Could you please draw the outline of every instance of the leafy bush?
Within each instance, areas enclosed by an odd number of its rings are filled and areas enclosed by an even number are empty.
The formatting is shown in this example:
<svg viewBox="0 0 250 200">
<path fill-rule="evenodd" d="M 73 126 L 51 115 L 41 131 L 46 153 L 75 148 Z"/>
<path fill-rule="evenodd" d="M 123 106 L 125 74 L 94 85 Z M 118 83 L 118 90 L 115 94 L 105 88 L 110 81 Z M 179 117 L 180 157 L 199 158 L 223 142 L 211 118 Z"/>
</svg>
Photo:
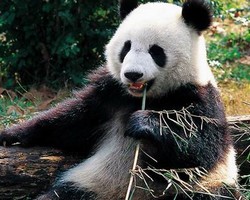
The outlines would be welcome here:
<svg viewBox="0 0 250 200">
<path fill-rule="evenodd" d="M 37 83 L 49 83 L 54 86 L 67 82 L 77 84 L 81 84 L 83 72 L 101 63 L 103 58 L 103 48 L 108 39 L 112 34 L 117 22 L 117 4 L 116 0 L 106 0 L 108 1 L 94 0 L 78 1 L 58 0 L 54 1 L 50 0 L 39 0 L 35 1 L 31 0 L 20 1 L 16 0 L 2 0 L 0 6 L 0 63 L 1 83 L 6 87 L 12 87 L 16 82 L 21 81 L 23 85 Z"/>
<path fill-rule="evenodd" d="M 231 76 L 234 79 L 239 81 L 242 80 L 246 80 L 250 81 L 250 69 L 249 65 L 244 65 L 240 64 L 240 65 L 232 69 Z"/>
<path fill-rule="evenodd" d="M 250 36 L 250 30 L 248 30 L 243 33 L 229 33 L 225 36 L 217 35 L 214 36 L 214 40 L 209 42 L 208 47 L 208 56 L 209 60 L 218 60 L 222 63 L 224 63 L 227 61 L 233 61 L 241 57 L 246 48 L 249 48 Z"/>
<path fill-rule="evenodd" d="M 247 31 L 235 33 L 231 32 L 223 36 L 218 34 L 219 35 L 214 35 L 213 39 L 208 43 L 208 57 L 210 66 L 213 67 L 213 70 L 218 80 L 222 81 L 226 81 L 229 79 L 238 80 L 236 81 L 246 80 L 250 81 L 250 76 L 249 65 L 239 63 L 239 59 L 246 55 L 248 50 L 250 46 L 250 30 L 245 30 Z M 234 61 L 238 60 L 238 62 Z"/>
<path fill-rule="evenodd" d="M 234 11 L 241 10 L 245 8 L 249 7 L 247 0 L 230 0 L 232 1 L 224 0 L 209 0 L 212 6 L 214 14 L 214 16 L 219 17 L 223 19 L 227 17 L 227 16 L 233 8 Z"/>
<path fill-rule="evenodd" d="M 33 108 L 36 106 L 30 101 L 28 101 L 23 98 L 19 98 L 15 95 L 16 96 L 12 96 L 7 90 L 8 95 L 5 96 L 1 94 L 0 99 L 0 129 L 1 129 L 10 125 L 14 123 L 17 123 L 25 119 L 29 118 L 32 114 Z M 0 90 L 2 89 L 1 87 Z"/>
</svg>

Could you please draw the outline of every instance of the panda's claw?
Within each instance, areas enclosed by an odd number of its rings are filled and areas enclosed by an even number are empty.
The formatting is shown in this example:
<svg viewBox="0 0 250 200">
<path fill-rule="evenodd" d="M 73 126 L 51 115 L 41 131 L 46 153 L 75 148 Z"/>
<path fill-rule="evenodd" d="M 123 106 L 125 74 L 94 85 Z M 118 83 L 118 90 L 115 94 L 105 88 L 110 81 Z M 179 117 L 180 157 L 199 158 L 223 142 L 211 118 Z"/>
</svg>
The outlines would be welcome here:
<svg viewBox="0 0 250 200">
<path fill-rule="evenodd" d="M 19 140 L 16 134 L 12 133 L 11 131 L 5 130 L 3 131 L 1 131 L 0 134 L 0 146 L 2 146 L 7 147 L 19 142 Z"/>
</svg>

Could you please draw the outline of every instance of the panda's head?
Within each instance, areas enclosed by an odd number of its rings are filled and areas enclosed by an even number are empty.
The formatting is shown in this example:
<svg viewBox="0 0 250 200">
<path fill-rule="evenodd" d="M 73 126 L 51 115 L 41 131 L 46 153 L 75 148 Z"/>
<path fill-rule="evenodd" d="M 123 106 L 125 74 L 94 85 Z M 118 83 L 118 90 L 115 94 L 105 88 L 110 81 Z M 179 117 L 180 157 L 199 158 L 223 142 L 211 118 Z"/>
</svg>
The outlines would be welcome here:
<svg viewBox="0 0 250 200">
<path fill-rule="evenodd" d="M 211 22 L 211 13 L 208 5 L 201 0 L 187 0 L 182 7 L 166 3 L 149 3 L 138 6 L 136 0 L 120 0 L 120 15 L 123 20 L 116 32 L 106 47 L 106 56 L 108 69 L 115 78 L 122 82 L 130 94 L 134 96 L 142 96 L 144 87 L 147 85 L 147 96 L 160 96 L 166 94 L 169 90 L 173 90 L 183 84 L 190 83 L 201 85 L 205 85 L 210 82 L 214 83 L 213 76 L 208 66 L 204 39 L 201 33 L 209 27 Z"/>
</svg>

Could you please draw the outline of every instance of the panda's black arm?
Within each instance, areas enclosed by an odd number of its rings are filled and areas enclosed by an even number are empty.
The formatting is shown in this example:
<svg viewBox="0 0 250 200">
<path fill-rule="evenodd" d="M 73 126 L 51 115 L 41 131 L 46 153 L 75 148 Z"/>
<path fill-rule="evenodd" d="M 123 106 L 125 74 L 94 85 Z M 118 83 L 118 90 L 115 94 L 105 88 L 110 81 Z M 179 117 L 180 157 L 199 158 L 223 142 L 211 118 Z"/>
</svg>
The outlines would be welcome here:
<svg viewBox="0 0 250 200">
<path fill-rule="evenodd" d="M 9 145 L 18 142 L 25 146 L 32 146 L 36 145 L 47 146 L 54 146 L 64 148 L 68 148 L 72 150 L 80 148 L 85 148 L 85 145 L 89 146 L 92 143 L 101 135 L 95 129 L 109 117 L 101 112 L 105 112 L 105 108 L 98 104 L 98 96 L 94 98 L 96 91 L 91 85 L 85 89 L 88 90 L 89 94 L 84 93 L 83 98 L 78 97 L 69 99 L 53 108 L 47 111 L 41 113 L 29 120 L 20 124 L 11 127 L 1 132 L 0 137 L 1 144 Z"/>
<path fill-rule="evenodd" d="M 204 113 L 195 113 L 194 116 L 202 116 L 200 117 L 192 117 L 192 124 L 190 127 L 191 119 L 187 124 L 183 123 L 177 122 L 175 114 L 161 114 L 162 120 L 160 120 L 160 114 L 153 111 L 145 110 L 147 111 L 136 111 L 131 117 L 125 135 L 138 139 L 145 139 L 150 141 L 156 146 L 158 150 L 156 154 L 151 156 L 155 158 L 155 159 L 163 162 L 159 163 L 160 167 L 170 168 L 187 167 L 194 167 L 201 166 L 207 169 L 211 168 L 221 156 L 226 148 L 225 148 L 229 141 L 228 138 L 227 126 L 226 121 L 216 118 L 209 118 L 205 117 Z M 193 133 L 189 132 L 193 129 Z M 165 159 L 167 163 L 163 163 Z M 183 117 L 182 119 L 184 123 Z"/>
<path fill-rule="evenodd" d="M 228 146 L 231 142 L 227 128 L 227 124 L 222 105 L 218 97 L 218 94 L 216 90 L 209 85 L 200 96 L 195 89 L 182 91 L 181 94 L 185 94 L 187 96 L 178 96 L 178 93 L 175 93 L 179 102 L 173 101 L 170 97 L 165 101 L 169 104 L 166 107 L 167 112 L 173 114 L 159 114 L 165 112 L 157 112 L 148 110 L 142 111 L 136 111 L 130 118 L 125 134 L 136 139 L 146 139 L 153 142 L 158 150 L 153 157 L 157 160 L 162 161 L 161 166 L 166 168 L 191 167 L 201 166 L 207 169 L 211 168 L 222 156 L 228 148 Z M 177 114 L 171 110 L 179 111 L 180 120 L 177 120 Z M 184 124 L 187 128 L 182 128 Z M 189 103 L 186 99 L 191 100 Z M 191 129 L 193 133 L 189 133 Z M 199 97 L 193 97 L 197 95 Z M 181 120 L 184 123 L 180 123 Z M 160 116 L 162 117 L 160 121 Z M 187 121 L 184 120 L 185 117 Z"/>
<path fill-rule="evenodd" d="M 99 126 L 106 122 L 112 115 L 112 111 L 115 109 L 110 109 L 110 107 L 107 103 L 110 99 L 115 98 L 113 95 L 117 96 L 115 88 L 116 86 L 110 76 L 102 73 L 102 75 L 95 75 L 94 81 L 87 86 L 82 90 L 76 93 L 74 97 L 67 100 L 57 105 L 57 106 L 39 114 L 30 120 L 3 130 L 0 134 L 0 144 L 10 145 L 17 142 L 24 146 L 33 146 L 37 145 L 42 146 L 52 146 L 74 151 L 84 151 L 89 150 L 103 133 Z"/>
</svg>

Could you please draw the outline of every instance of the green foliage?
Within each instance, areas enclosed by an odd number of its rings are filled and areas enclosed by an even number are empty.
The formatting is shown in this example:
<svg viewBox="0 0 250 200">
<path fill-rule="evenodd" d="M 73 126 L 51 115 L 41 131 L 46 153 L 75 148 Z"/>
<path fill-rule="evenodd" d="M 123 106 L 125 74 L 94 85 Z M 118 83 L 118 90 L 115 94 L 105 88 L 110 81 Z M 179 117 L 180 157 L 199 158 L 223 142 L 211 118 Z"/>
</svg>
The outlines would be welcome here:
<svg viewBox="0 0 250 200">
<path fill-rule="evenodd" d="M 232 69 L 231 75 L 231 79 L 232 78 L 238 81 L 243 80 L 249 80 L 250 82 L 250 67 L 248 65 L 244 65 L 240 64 L 240 65 Z"/>
<path fill-rule="evenodd" d="M 229 67 L 224 67 L 220 66 L 213 69 L 214 74 L 215 74 L 218 81 L 222 82 L 226 82 L 232 80 L 244 83 L 245 82 L 250 82 L 250 69 L 249 65 L 238 64 L 238 65 L 233 64 Z"/>
<path fill-rule="evenodd" d="M 208 44 L 208 59 L 211 60 L 217 60 L 221 63 L 223 64 L 228 61 L 234 61 L 235 59 L 239 59 L 243 54 L 244 49 L 248 47 L 249 46 L 250 36 L 250 29 L 242 34 L 236 33 L 228 33 L 228 34 L 224 36 L 218 35 L 214 35 L 215 39 Z"/>
<path fill-rule="evenodd" d="M 0 126 L 1 130 L 3 128 L 19 122 L 20 122 L 20 120 L 26 119 L 30 117 L 32 112 L 30 108 L 35 106 L 32 102 L 28 101 L 25 99 L 16 97 L 13 99 L 7 96 L 1 96 L 0 99 Z"/>
<path fill-rule="evenodd" d="M 224 0 L 209 0 L 210 3 L 213 9 L 214 16 L 219 17 L 224 19 L 225 18 L 230 14 L 230 11 L 235 11 L 240 10 L 247 9 L 249 6 L 247 2 L 247 0 L 230 0 L 232 1 Z"/>
<path fill-rule="evenodd" d="M 241 53 L 240 52 L 239 47 L 235 46 L 226 46 L 228 45 L 223 42 L 225 41 L 220 41 L 222 42 L 216 43 L 217 42 L 211 43 L 209 45 L 209 51 L 208 56 L 209 54 L 209 59 L 214 60 L 220 60 L 221 63 L 225 63 L 227 61 L 232 61 L 241 57 Z"/>
<path fill-rule="evenodd" d="M 250 46 L 249 47 L 250 37 L 250 30 L 246 30 L 245 32 L 241 33 L 229 33 L 225 36 L 217 35 L 214 36 L 213 40 L 208 43 L 208 57 L 210 64 L 210 66 L 214 67 L 214 71 L 220 81 L 221 80 L 233 79 L 238 81 L 242 80 L 246 80 L 250 81 L 250 70 L 248 65 L 239 64 L 235 63 L 233 64 L 236 60 L 242 57 Z"/>
<path fill-rule="evenodd" d="M 0 84 L 4 82 L 6 88 L 14 86 L 17 81 L 21 81 L 23 85 L 38 83 L 49 83 L 54 86 L 58 84 L 67 83 L 81 84 L 83 75 L 85 71 L 96 66 L 103 61 L 103 48 L 108 39 L 112 35 L 117 23 L 117 4 L 116 0 L 110 0 L 104 1 L 98 0 L 94 1 L 90 0 L 84 1 L 76 0 L 72 1 L 64 0 L 58 0 L 54 1 L 48 0 L 39 0 L 35 1 L 31 0 L 20 1 L 16 0 L 2 0 L 0 6 L 1 13 L 0 18 L 0 71 L 1 75 Z"/>
</svg>

